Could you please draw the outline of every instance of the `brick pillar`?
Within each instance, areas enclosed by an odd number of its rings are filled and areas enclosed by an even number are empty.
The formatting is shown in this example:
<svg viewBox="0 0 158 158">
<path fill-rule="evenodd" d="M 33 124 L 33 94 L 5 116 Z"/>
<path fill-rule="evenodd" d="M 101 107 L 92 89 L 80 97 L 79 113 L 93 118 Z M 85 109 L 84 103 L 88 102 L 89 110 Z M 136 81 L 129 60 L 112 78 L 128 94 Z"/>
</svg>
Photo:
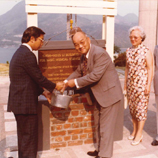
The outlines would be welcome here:
<svg viewBox="0 0 158 158">
<path fill-rule="evenodd" d="M 74 99 L 70 104 L 68 109 L 64 109 L 53 107 L 51 108 L 50 121 L 50 127 L 51 125 L 50 134 L 50 144 L 51 148 L 63 147 L 70 146 L 86 144 L 95 142 L 94 135 L 94 129 L 93 106 L 89 106 L 85 97 L 79 97 Z"/>
</svg>

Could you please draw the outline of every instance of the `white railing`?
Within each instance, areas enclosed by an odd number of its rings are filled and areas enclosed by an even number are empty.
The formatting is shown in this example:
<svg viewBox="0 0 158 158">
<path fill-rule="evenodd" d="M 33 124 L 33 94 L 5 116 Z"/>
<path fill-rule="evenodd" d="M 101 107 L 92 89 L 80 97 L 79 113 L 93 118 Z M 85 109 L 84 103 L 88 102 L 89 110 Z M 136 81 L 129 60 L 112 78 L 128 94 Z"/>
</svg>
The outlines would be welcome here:
<svg viewBox="0 0 158 158">
<path fill-rule="evenodd" d="M 73 14 L 84 14 L 103 15 L 113 15 L 113 16 L 117 14 L 117 2 L 113 1 L 91 1 L 85 0 L 87 1 L 79 0 L 64 0 L 66 1 L 61 0 L 55 1 L 57 0 L 27 0 L 25 1 L 26 5 L 26 12 L 29 13 L 54 13 Z"/>
</svg>

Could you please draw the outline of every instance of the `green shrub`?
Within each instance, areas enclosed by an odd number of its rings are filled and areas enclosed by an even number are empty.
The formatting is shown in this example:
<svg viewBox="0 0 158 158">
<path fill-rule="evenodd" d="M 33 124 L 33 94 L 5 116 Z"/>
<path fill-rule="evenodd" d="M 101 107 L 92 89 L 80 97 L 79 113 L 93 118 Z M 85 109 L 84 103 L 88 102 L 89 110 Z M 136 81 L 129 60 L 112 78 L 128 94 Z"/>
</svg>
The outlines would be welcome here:
<svg viewBox="0 0 158 158">
<path fill-rule="evenodd" d="M 7 62 L 5 63 L 9 65 L 9 61 L 5 61 Z"/>
<path fill-rule="evenodd" d="M 125 66 L 126 64 L 126 52 L 122 53 L 120 53 L 116 59 L 114 61 L 115 66 Z"/>
</svg>

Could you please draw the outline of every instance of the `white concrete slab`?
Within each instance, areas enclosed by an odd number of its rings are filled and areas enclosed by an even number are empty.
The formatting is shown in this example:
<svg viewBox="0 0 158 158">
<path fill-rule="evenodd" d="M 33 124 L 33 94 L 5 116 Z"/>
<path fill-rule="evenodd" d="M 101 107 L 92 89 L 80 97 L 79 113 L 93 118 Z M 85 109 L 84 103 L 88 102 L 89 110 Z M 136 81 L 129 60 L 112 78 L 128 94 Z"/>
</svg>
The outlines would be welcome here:
<svg viewBox="0 0 158 158">
<path fill-rule="evenodd" d="M 11 112 L 5 112 L 4 115 L 4 117 L 6 120 L 10 119 L 15 120 L 14 114 Z"/>
<path fill-rule="evenodd" d="M 18 158 L 18 152 L 16 151 L 14 152 L 7 152 L 5 153 L 6 157 L 9 157 Z"/>
<path fill-rule="evenodd" d="M 15 121 L 11 121 L 9 122 L 5 122 L 5 131 L 7 132 L 12 131 L 16 131 L 17 130 L 16 126 L 16 122 Z"/>
<path fill-rule="evenodd" d="M 7 105 L 3 105 L 4 112 L 5 111 L 7 111 Z"/>
<path fill-rule="evenodd" d="M 6 147 L 18 146 L 17 145 L 17 135 L 7 135 L 6 138 Z"/>
<path fill-rule="evenodd" d="M 153 154 L 149 154 L 151 155 L 146 155 L 135 157 L 131 157 L 134 158 L 157 158 L 157 156 Z"/>
</svg>

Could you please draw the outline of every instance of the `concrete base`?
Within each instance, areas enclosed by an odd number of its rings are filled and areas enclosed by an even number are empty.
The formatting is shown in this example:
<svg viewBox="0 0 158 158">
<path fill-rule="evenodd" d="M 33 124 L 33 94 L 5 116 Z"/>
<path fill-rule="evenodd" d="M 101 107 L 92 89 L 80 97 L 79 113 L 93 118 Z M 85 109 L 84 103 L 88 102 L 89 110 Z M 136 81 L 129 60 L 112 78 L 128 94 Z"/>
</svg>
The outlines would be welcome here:
<svg viewBox="0 0 158 158">
<path fill-rule="evenodd" d="M 38 132 L 39 130 L 38 135 L 38 151 L 49 150 L 50 148 L 50 112 L 48 107 L 46 106 L 49 105 L 47 101 L 45 100 L 40 100 L 38 106 Z"/>
</svg>

